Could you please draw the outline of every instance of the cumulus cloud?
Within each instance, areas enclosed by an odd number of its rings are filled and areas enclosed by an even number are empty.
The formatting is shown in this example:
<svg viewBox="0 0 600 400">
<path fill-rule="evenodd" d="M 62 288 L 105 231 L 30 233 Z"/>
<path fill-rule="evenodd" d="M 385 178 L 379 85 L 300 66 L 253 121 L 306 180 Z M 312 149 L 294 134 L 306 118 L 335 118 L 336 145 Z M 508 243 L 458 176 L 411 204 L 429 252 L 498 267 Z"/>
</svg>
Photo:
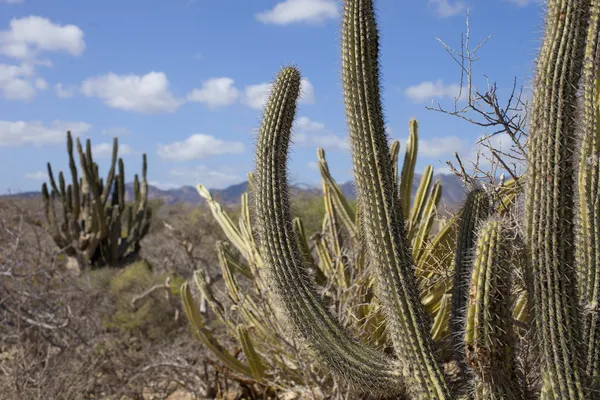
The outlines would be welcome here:
<svg viewBox="0 0 600 400">
<path fill-rule="evenodd" d="M 92 146 L 92 151 L 94 156 L 98 158 L 103 158 L 107 157 L 112 156 L 113 146 L 113 142 L 104 142 L 102 143 L 96 144 Z M 128 145 L 119 143 L 118 148 L 118 155 L 121 156 L 132 154 L 133 152 L 132 148 Z"/>
<path fill-rule="evenodd" d="M 275 5 L 272 9 L 255 14 L 257 20 L 267 24 L 286 25 L 294 23 L 322 23 L 328 19 L 335 19 L 339 17 L 338 3 L 334 0 L 286 0 Z"/>
<path fill-rule="evenodd" d="M 86 79 L 81 86 L 81 91 L 85 96 L 100 98 L 110 107 L 127 111 L 131 111 L 148 114 L 154 114 L 174 111 L 182 104 L 181 100 L 175 98 L 169 89 L 169 82 L 165 73 L 152 71 L 142 76 L 138 75 L 119 75 L 112 73 Z"/>
<path fill-rule="evenodd" d="M 56 83 L 54 86 L 55 92 L 57 96 L 58 97 L 63 99 L 72 97 L 77 89 L 76 87 L 72 86 L 66 86 L 61 83 Z"/>
<path fill-rule="evenodd" d="M 441 98 L 445 97 L 454 98 L 460 95 L 460 84 L 449 84 L 447 85 L 443 84 L 442 80 L 437 80 L 436 82 L 428 81 L 423 82 L 417 85 L 408 87 L 404 92 L 406 96 L 416 103 L 420 103 L 436 98 Z"/>
<path fill-rule="evenodd" d="M 460 152 L 464 149 L 467 142 L 455 136 L 448 136 L 446 137 L 440 137 L 429 139 L 419 139 L 418 148 L 419 154 L 428 157 L 437 157 L 443 155 L 452 154 L 455 152 Z"/>
<path fill-rule="evenodd" d="M 35 16 L 29 16 L 27 17 L 11 19 L 8 30 L 4 31 L 0 31 L 0 54 L 10 57 L 20 59 L 32 59 L 37 57 L 40 52 L 65 52 L 71 55 L 76 56 L 81 55 L 85 49 L 84 35 L 82 30 L 78 27 L 70 24 L 66 25 L 56 24 L 46 18 Z"/>
<path fill-rule="evenodd" d="M 261 110 L 263 109 L 268 99 L 268 97 L 271 91 L 272 83 L 261 83 L 259 84 L 246 86 L 243 98 L 243 102 L 254 109 Z M 301 90 L 301 96 L 300 103 L 314 104 L 316 100 L 314 88 L 310 81 L 305 78 L 301 80 L 300 92 Z"/>
<path fill-rule="evenodd" d="M 35 87 L 40 90 L 43 90 L 47 89 L 48 85 L 47 80 L 46 82 L 43 78 L 39 78 L 39 77 L 35 79 Z"/>
<path fill-rule="evenodd" d="M 452 3 L 448 0 L 429 0 L 429 5 L 434 7 L 436 15 L 443 18 L 452 16 L 456 15 L 466 8 L 466 4 L 461 1 L 456 1 Z"/>
<path fill-rule="evenodd" d="M 45 144 L 63 142 L 66 136 L 66 132 L 70 130 L 74 136 L 78 136 L 88 131 L 92 126 L 84 122 L 76 122 L 54 121 L 48 124 L 45 124 L 39 121 L 12 121 L 0 120 L 0 146 L 13 146 L 26 144 L 30 144 L 39 147 Z"/>
<path fill-rule="evenodd" d="M 159 145 L 157 149 L 157 153 L 161 158 L 172 161 L 184 161 L 209 157 L 214 155 L 231 154 L 237 154 L 244 151 L 244 146 L 242 142 L 226 141 L 205 134 L 193 134 L 183 141 L 179 141 L 164 145 Z"/>
<path fill-rule="evenodd" d="M 317 148 L 317 147 L 321 147 L 327 150 L 331 150 L 346 151 L 350 148 L 348 140 L 345 136 L 338 136 L 325 127 L 326 126 L 322 123 L 310 120 L 308 117 L 303 116 L 298 118 L 294 123 L 294 132 L 293 139 L 294 143 L 301 146 Z"/>
<path fill-rule="evenodd" d="M 32 78 L 34 74 L 34 70 L 32 66 L 28 64 L 16 65 L 0 64 L 0 93 L 4 99 L 9 100 L 30 101 L 35 97 L 36 91 Z"/>
<path fill-rule="evenodd" d="M 47 82 L 36 74 L 36 67 L 41 65 L 46 66 L 52 66 L 51 61 L 40 59 L 40 54 L 51 52 L 61 52 L 76 56 L 81 55 L 85 48 L 85 43 L 83 39 L 83 31 L 75 25 L 62 25 L 53 23 L 49 19 L 36 16 L 11 19 L 7 30 L 0 31 L 0 55 L 19 60 L 17 64 L 0 64 L 0 95 L 6 100 L 29 101 L 35 97 L 37 90 L 45 90 L 48 86 Z"/>
<path fill-rule="evenodd" d="M 200 183 L 211 189 L 219 189 L 227 187 L 231 185 L 243 182 L 245 178 L 229 168 L 212 169 L 204 165 L 199 165 L 194 167 L 173 169 L 169 171 L 170 175 L 187 184 L 196 184 Z"/>
<path fill-rule="evenodd" d="M 213 78 L 202 82 L 201 87 L 192 91 L 187 97 L 188 101 L 193 101 L 202 103 L 206 105 L 210 108 L 216 108 L 230 105 L 236 102 L 240 96 L 240 92 L 234 85 L 234 80 L 226 77 L 221 77 L 219 78 Z"/>
</svg>

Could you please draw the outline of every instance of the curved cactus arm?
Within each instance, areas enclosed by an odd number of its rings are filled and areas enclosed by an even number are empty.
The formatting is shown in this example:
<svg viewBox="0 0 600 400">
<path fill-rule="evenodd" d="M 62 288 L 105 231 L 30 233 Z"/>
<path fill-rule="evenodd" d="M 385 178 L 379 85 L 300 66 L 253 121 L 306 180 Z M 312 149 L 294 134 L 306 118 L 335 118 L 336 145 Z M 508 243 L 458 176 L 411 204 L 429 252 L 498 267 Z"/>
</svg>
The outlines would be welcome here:
<svg viewBox="0 0 600 400">
<path fill-rule="evenodd" d="M 579 291 L 579 300 L 583 309 L 583 341 L 586 348 L 585 370 L 596 390 L 600 391 L 600 242 L 600 119 L 598 114 L 600 106 L 600 73 L 598 53 L 599 49 L 598 37 L 600 29 L 600 1 L 592 0 L 591 6 L 582 80 L 583 90 L 584 123 L 582 129 L 582 135 L 578 174 L 578 212 L 577 217 L 578 227 L 576 244 Z"/>
<path fill-rule="evenodd" d="M 400 142 L 397 140 L 393 140 L 391 144 L 390 145 L 390 155 L 392 167 L 392 175 L 394 178 L 397 186 L 399 183 L 399 178 L 398 174 L 399 166 L 399 160 Z"/>
<path fill-rule="evenodd" d="M 416 119 L 411 119 L 409 122 L 409 136 L 407 141 L 405 155 L 402 168 L 399 189 L 399 193 L 400 201 L 403 212 L 403 216 L 404 220 L 408 220 L 409 216 L 411 202 L 412 186 L 418 150 L 418 123 Z"/>
<path fill-rule="evenodd" d="M 239 340 L 243 351 L 250 366 L 253 376 L 258 382 L 262 382 L 265 376 L 265 367 L 260 356 L 256 350 L 253 344 L 251 339 L 247 328 L 243 325 L 238 325 L 237 330 Z"/>
<path fill-rule="evenodd" d="M 437 214 L 437 207 L 441 198 L 442 192 L 442 187 L 439 181 L 436 181 L 424 206 L 424 211 L 419 223 L 418 231 L 413 237 L 412 242 L 413 254 L 414 260 L 419 260 L 425 249 L 426 244 L 429 239 L 431 228 Z"/>
<path fill-rule="evenodd" d="M 206 200 L 214 217 L 221 227 L 227 237 L 230 241 L 242 254 L 244 258 L 249 259 L 250 250 L 240 231 L 225 211 L 224 211 L 219 203 L 215 201 L 207 188 L 201 184 L 197 184 L 196 188 L 200 196 Z"/>
<path fill-rule="evenodd" d="M 418 189 L 415 195 L 408 221 L 407 232 L 407 236 L 411 242 L 415 235 L 425 208 L 427 204 L 428 195 L 433 175 L 433 167 L 429 164 L 425 169 L 421 178 Z"/>
<path fill-rule="evenodd" d="M 285 318 L 310 349 L 334 371 L 354 385 L 377 392 L 394 395 L 403 391 L 403 383 L 398 367 L 392 359 L 360 343 L 348 333 L 330 313 L 322 303 L 305 265 L 301 261 L 300 253 L 292 226 L 286 173 L 287 153 L 301 79 L 299 71 L 292 67 L 286 67 L 279 72 L 265 109 L 257 146 L 256 165 L 256 219 L 259 229 L 261 254 L 270 279 L 274 300 L 279 303 Z"/>
<path fill-rule="evenodd" d="M 227 350 L 220 344 L 205 325 L 199 312 L 196 306 L 188 284 L 184 283 L 181 288 L 181 296 L 185 312 L 195 332 L 202 341 L 210 350 L 214 354 L 227 366 L 234 371 L 250 377 L 254 376 L 253 375 L 251 368 L 237 359 Z"/>
<path fill-rule="evenodd" d="M 342 223 L 349 233 L 352 238 L 356 240 L 358 236 L 358 232 L 355 222 L 356 216 L 354 211 L 348 202 L 336 181 L 333 178 L 329 170 L 325 155 L 325 151 L 321 148 L 317 149 L 318 163 L 319 168 L 323 182 L 330 188 L 329 193 L 335 206 L 335 209 Z"/>
<path fill-rule="evenodd" d="M 544 375 L 544 392 L 561 399 L 585 399 L 582 378 L 581 339 L 576 291 L 574 216 L 573 188 L 574 184 L 574 165 L 573 155 L 576 149 L 576 119 L 578 115 L 575 107 L 586 40 L 586 32 L 590 0 L 552 0 L 548 2 L 544 39 L 538 61 L 534 89 L 528 147 L 527 241 L 534 281 L 534 299 L 536 328 L 542 356 Z"/>
<path fill-rule="evenodd" d="M 479 225 L 489 216 L 491 209 L 490 197 L 483 189 L 475 188 L 469 192 L 461 213 L 454 265 L 454 275 L 452 293 L 452 308 L 450 318 L 450 326 L 456 359 L 464 370 L 465 351 L 463 337 L 463 330 L 466 308 L 469 296 L 469 283 L 471 279 L 472 263 L 476 238 L 476 232 Z"/>
<path fill-rule="evenodd" d="M 490 218 L 481 228 L 478 233 L 474 262 L 470 285 L 464 334 L 467 362 L 475 374 L 474 390 L 476 399 L 491 400 L 512 399 L 517 400 L 523 398 L 522 384 L 519 380 L 516 362 L 516 337 L 513 328 L 511 291 L 512 247 L 511 238 L 514 234 L 505 220 L 494 218 Z"/>
<path fill-rule="evenodd" d="M 398 358 L 405 366 L 403 373 L 409 390 L 413 396 L 444 399 L 450 396 L 446 380 L 433 349 L 429 321 L 417 294 L 417 282 L 404 228 L 402 215 L 408 211 L 405 195 L 402 201 L 404 207 L 400 205 L 394 190 L 396 186 L 384 124 L 379 87 L 378 36 L 372 0 L 345 0 L 342 27 L 342 68 L 345 106 L 353 157 L 354 172 L 363 225 L 360 231 L 365 233 L 367 252 L 377 274 L 379 295 L 387 315 L 389 332 Z M 400 184 L 407 185 L 408 179 Z"/>
</svg>

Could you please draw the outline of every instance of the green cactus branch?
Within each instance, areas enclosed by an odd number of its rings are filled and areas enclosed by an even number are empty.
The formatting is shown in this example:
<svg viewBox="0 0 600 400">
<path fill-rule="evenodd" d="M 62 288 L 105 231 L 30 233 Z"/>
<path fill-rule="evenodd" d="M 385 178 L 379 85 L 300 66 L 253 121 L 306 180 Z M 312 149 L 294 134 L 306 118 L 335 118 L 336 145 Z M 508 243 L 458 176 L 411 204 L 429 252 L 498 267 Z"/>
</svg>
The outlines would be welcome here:
<svg viewBox="0 0 600 400">
<path fill-rule="evenodd" d="M 545 393 L 551 393 L 557 399 L 584 399 L 585 395 L 581 365 L 581 334 L 577 323 L 579 316 L 576 290 L 574 212 L 573 190 L 574 184 L 574 164 L 572 156 L 576 149 L 575 123 L 577 94 L 586 40 L 586 33 L 590 4 L 589 0 L 550 0 L 548 4 L 544 38 L 537 67 L 531 116 L 530 140 L 528 146 L 527 238 L 530 261 L 534 279 L 534 291 L 533 296 L 538 336 L 541 342 Z"/>
<path fill-rule="evenodd" d="M 349 129 L 358 200 L 361 205 L 362 224 L 370 260 L 374 265 L 377 276 L 380 299 L 389 318 L 388 327 L 399 361 L 404 364 L 403 373 L 408 389 L 416 396 L 444 399 L 450 394 L 443 374 L 433 350 L 433 342 L 429 334 L 429 322 L 419 299 L 413 265 L 404 230 L 404 212 L 395 194 L 396 182 L 393 171 L 382 111 L 379 85 L 378 46 L 378 37 L 372 1 L 360 0 L 349 0 L 344 3 L 342 27 L 342 72 L 347 121 Z"/>
<path fill-rule="evenodd" d="M 300 72 L 292 66 L 280 71 L 265 109 L 257 147 L 256 166 L 256 218 L 259 229 L 261 251 L 273 286 L 275 298 L 283 309 L 285 316 L 310 348 L 336 372 L 358 386 L 382 393 L 402 393 L 403 384 L 394 361 L 383 355 L 357 342 L 324 307 L 305 267 L 301 261 L 300 252 L 293 229 L 289 203 L 286 170 L 287 152 L 300 84 Z"/>
<path fill-rule="evenodd" d="M 492 400 L 511 399 L 518 400 L 523 398 L 523 386 L 518 377 L 516 361 L 516 339 L 512 326 L 511 278 L 513 251 L 511 239 L 515 235 L 506 220 L 491 218 L 479 229 L 468 297 L 464 338 L 467 364 L 471 367 L 475 375 L 474 390 L 475 398 Z"/>
</svg>

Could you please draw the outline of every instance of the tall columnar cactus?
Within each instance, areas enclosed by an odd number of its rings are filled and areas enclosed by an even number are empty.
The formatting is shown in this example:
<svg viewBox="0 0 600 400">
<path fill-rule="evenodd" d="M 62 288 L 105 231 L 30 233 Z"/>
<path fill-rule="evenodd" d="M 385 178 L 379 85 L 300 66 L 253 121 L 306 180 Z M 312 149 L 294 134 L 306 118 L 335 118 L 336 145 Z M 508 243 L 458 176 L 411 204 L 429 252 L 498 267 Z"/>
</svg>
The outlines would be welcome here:
<svg viewBox="0 0 600 400">
<path fill-rule="evenodd" d="M 84 152 L 78 137 L 76 141 L 82 175 L 79 179 L 73 152 L 73 140 L 70 132 L 67 132 L 67 147 L 72 183 L 66 186 L 62 170 L 58 176 L 59 185 L 57 185 L 50 163 L 47 163 L 51 192 L 45 182 L 42 186 L 42 196 L 44 201 L 46 217 L 55 243 L 64 250 L 67 256 L 78 261 L 79 267 L 84 267 L 89 264 L 94 267 L 106 265 L 119 265 L 135 260 L 140 250 L 140 242 L 149 229 L 151 211 L 147 204 L 147 163 L 145 153 L 143 157 L 142 182 L 135 174 L 134 181 L 134 200 L 128 205 L 125 196 L 125 173 L 123 160 L 118 158 L 118 173 L 115 174 L 118 151 L 118 139 L 114 138 L 111 162 L 106 182 L 100 178 L 97 165 L 93 160 L 90 140 L 86 140 L 86 148 Z M 54 201 L 58 199 L 62 207 L 62 220 L 57 219 Z"/>
<path fill-rule="evenodd" d="M 403 384 L 392 360 L 360 344 L 335 320 L 322 303 L 318 294 L 301 259 L 301 253 L 294 234 L 289 203 L 286 170 L 287 152 L 301 80 L 299 70 L 289 67 L 280 71 L 265 110 L 257 147 L 256 184 L 256 217 L 259 228 L 262 254 L 275 290 L 276 299 L 280 304 L 293 326 L 315 353 L 342 375 L 364 387 L 384 393 L 400 393 L 403 389 Z"/>
<path fill-rule="evenodd" d="M 579 305 L 577 299 L 574 216 L 574 164 L 573 155 L 576 151 L 576 98 L 582 67 L 590 9 L 590 0 L 548 1 L 545 36 L 538 62 L 531 118 L 530 138 L 528 143 L 527 240 L 530 262 L 533 271 L 534 287 L 533 299 L 537 333 L 540 343 L 544 374 L 544 385 L 553 398 L 568 399 L 585 399 L 582 363 L 582 348 Z M 597 37 L 593 37 L 591 42 L 597 42 Z"/>
<path fill-rule="evenodd" d="M 595 38 L 600 34 L 600 8 L 598 0 L 592 2 L 583 69 L 583 83 L 584 121 L 582 129 L 581 151 L 579 157 L 578 183 L 579 187 L 578 199 L 579 207 L 578 219 L 577 260 L 579 294 L 583 315 L 583 329 L 582 340 L 585 351 L 585 373 L 596 383 L 600 378 L 600 238 L 600 119 L 598 114 L 600 105 L 600 71 L 598 63 L 599 44 Z M 600 386 L 597 382 L 593 390 L 600 390 Z"/>
</svg>

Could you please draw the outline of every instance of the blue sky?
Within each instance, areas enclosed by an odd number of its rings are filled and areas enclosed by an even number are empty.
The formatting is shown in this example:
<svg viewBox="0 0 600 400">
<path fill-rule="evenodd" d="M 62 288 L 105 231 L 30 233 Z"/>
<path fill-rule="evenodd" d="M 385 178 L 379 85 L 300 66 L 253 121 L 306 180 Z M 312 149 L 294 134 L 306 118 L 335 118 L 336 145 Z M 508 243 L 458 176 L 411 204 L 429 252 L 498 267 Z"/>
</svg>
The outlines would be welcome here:
<svg viewBox="0 0 600 400">
<path fill-rule="evenodd" d="M 302 71 L 304 96 L 298 108 L 290 165 L 290 178 L 297 183 L 318 184 L 320 176 L 315 168 L 316 147 L 325 147 L 333 174 L 341 183 L 352 178 L 340 77 L 340 2 L 336 0 L 119 0 L 0 0 L 0 133 L 0 192 L 37 190 L 46 178 L 45 165 L 50 160 L 55 170 L 66 169 L 65 132 L 69 129 L 82 138 L 91 138 L 99 165 L 105 173 L 112 136 L 118 136 L 129 182 L 141 167 L 141 153 L 146 152 L 149 160 L 148 181 L 163 188 L 202 183 L 214 189 L 241 182 L 253 167 L 253 150 L 265 95 L 280 66 L 293 63 Z M 383 98 L 390 137 L 405 142 L 410 117 L 419 119 L 420 147 L 418 170 L 430 163 L 441 173 L 455 150 L 467 158 L 474 153 L 473 144 L 485 131 L 453 117 L 424 109 L 433 100 L 451 108 L 460 83 L 460 70 L 436 40 L 436 36 L 458 49 L 468 7 L 473 42 L 494 34 L 480 52 L 474 73 L 476 83 L 485 84 L 484 74 L 498 82 L 499 92 L 506 95 L 516 76 L 520 82 L 531 77 L 542 25 L 542 6 L 537 0 L 426 0 L 416 1 L 380 0 L 376 2 L 379 17 Z"/>
</svg>

